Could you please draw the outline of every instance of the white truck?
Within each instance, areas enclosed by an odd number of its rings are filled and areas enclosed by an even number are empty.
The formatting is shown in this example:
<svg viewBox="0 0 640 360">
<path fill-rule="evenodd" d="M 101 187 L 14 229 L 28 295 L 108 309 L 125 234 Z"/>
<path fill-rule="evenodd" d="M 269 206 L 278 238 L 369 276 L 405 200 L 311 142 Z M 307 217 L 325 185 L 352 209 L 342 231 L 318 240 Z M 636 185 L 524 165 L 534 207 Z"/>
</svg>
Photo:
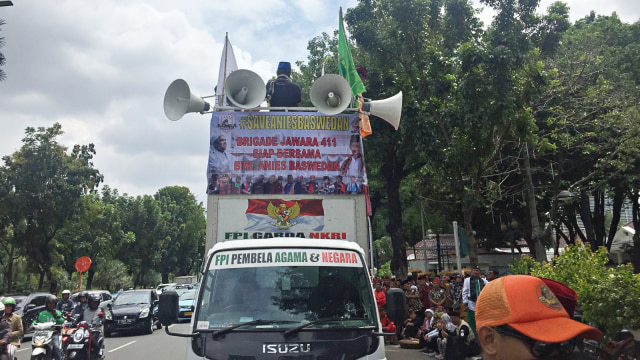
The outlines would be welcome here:
<svg viewBox="0 0 640 360">
<path fill-rule="evenodd" d="M 207 254 L 189 333 L 180 335 L 193 338 L 187 347 L 187 359 L 385 359 L 383 335 L 369 273 L 370 245 L 365 199 L 364 195 L 277 195 L 210 195 L 208 199 Z M 161 295 L 160 308 L 161 321 L 166 324 L 176 319 L 178 306 L 176 296 L 166 292 Z"/>
</svg>

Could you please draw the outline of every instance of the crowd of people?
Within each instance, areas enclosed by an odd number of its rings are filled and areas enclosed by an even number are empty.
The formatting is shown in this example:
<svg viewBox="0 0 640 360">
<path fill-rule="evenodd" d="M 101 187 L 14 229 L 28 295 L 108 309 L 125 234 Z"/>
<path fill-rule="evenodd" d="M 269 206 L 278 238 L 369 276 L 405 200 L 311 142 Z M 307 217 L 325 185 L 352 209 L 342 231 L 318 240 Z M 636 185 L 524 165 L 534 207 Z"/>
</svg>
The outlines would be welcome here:
<svg viewBox="0 0 640 360">
<path fill-rule="evenodd" d="M 530 359 L 552 355 L 565 358 L 574 352 L 575 339 L 581 337 L 599 341 L 603 334 L 597 329 L 573 320 L 558 299 L 541 278 L 525 275 L 510 275 L 500 277 L 498 270 L 491 270 L 484 274 L 477 267 L 463 274 L 456 273 L 431 279 L 426 275 L 420 275 L 415 281 L 412 276 L 402 282 L 393 277 L 374 279 L 374 295 L 379 308 L 383 332 L 390 334 L 392 343 L 400 339 L 417 346 L 421 352 L 436 359 L 461 360 L 479 355 L 484 359 Z M 402 289 L 406 314 L 398 325 L 388 317 L 387 294 L 393 288 Z M 565 299 L 561 299 L 570 310 L 576 305 L 567 304 Z"/>
<path fill-rule="evenodd" d="M 293 175 L 289 174 L 285 180 L 282 176 L 270 175 L 268 179 L 261 175 L 254 178 L 250 175 L 244 175 L 244 181 L 242 176 L 236 175 L 223 174 L 219 179 L 214 175 L 214 179 L 209 185 L 207 192 L 209 194 L 294 194 L 349 195 L 361 194 L 363 187 L 363 177 L 351 175 L 346 183 L 341 174 L 333 178 L 325 175 L 319 183 L 314 175 L 310 175 L 308 179 L 301 175 L 297 176 L 295 180 Z"/>
</svg>

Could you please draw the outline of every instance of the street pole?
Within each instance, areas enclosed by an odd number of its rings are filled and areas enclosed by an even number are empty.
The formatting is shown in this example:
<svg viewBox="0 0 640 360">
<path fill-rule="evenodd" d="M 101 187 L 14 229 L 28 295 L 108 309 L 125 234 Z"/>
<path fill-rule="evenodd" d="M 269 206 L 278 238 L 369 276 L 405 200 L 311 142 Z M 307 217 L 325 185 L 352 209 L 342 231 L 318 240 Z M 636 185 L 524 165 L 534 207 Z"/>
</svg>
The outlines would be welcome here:
<svg viewBox="0 0 640 360">
<path fill-rule="evenodd" d="M 456 254 L 456 264 L 458 272 L 458 274 L 462 274 L 461 267 L 460 247 L 459 242 L 458 230 L 458 226 L 457 221 L 453 221 L 454 239 L 455 248 Z"/>
<path fill-rule="evenodd" d="M 439 228 L 436 235 L 437 247 L 437 254 L 438 268 L 438 272 L 442 271 L 441 270 L 441 257 L 440 238 L 440 230 Z"/>
</svg>

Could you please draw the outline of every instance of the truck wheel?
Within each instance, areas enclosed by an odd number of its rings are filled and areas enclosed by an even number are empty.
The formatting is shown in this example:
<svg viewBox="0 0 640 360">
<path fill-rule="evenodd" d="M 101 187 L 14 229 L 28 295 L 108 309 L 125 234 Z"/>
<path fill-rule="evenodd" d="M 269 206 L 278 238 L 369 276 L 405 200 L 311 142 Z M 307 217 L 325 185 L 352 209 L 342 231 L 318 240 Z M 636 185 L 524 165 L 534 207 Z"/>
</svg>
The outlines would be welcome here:
<svg viewBox="0 0 640 360">
<path fill-rule="evenodd" d="M 156 324 L 156 329 L 162 329 L 162 325 L 160 321 L 158 320 Z"/>
</svg>

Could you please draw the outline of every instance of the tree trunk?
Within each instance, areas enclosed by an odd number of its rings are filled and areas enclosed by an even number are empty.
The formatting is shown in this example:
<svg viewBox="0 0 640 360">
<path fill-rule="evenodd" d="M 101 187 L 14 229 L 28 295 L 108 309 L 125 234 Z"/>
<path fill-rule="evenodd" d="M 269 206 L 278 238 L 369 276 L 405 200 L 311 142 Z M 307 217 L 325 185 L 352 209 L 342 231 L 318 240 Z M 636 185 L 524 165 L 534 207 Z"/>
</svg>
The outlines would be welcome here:
<svg viewBox="0 0 640 360">
<path fill-rule="evenodd" d="M 624 192 L 617 187 L 614 190 L 613 207 L 612 212 L 613 210 L 612 218 L 607 239 L 605 245 L 607 248 L 607 250 L 610 250 L 613 240 L 617 231 L 621 216 L 621 211 L 625 196 Z"/>
<path fill-rule="evenodd" d="M 528 147 L 526 147 L 524 153 L 524 165 L 526 182 L 525 182 L 529 215 L 531 227 L 531 241 L 534 245 L 536 261 L 541 262 L 547 260 L 546 254 L 546 250 L 542 242 L 542 233 L 538 217 L 535 196 L 535 192 L 532 178 L 529 154 Z"/>
<path fill-rule="evenodd" d="M 472 268 L 478 265 L 478 256 L 477 251 L 478 249 L 476 240 L 473 232 L 472 223 L 474 208 L 472 205 L 463 204 L 463 209 L 462 207 L 464 222 L 465 235 L 467 239 L 467 245 L 469 252 L 469 258 L 470 264 Z"/>
<path fill-rule="evenodd" d="M 162 283 L 169 283 L 169 274 L 164 272 L 161 275 L 162 279 Z"/>
<path fill-rule="evenodd" d="M 42 291 L 43 289 L 44 280 L 45 272 L 41 270 L 40 270 L 39 274 L 38 289 L 38 290 Z"/>
<path fill-rule="evenodd" d="M 606 245 L 605 236 L 605 226 L 604 203 L 604 192 L 600 191 L 595 191 L 593 195 L 594 195 L 594 201 L 593 224 L 594 234 L 596 243 L 598 247 Z"/>
<path fill-rule="evenodd" d="M 581 218 L 584 226 L 584 230 L 586 234 L 586 241 L 589 242 L 592 250 L 595 251 L 598 249 L 598 245 L 596 242 L 594 229 L 591 215 L 591 211 L 589 197 L 586 190 L 580 190 L 580 204 L 579 209 Z M 580 233 L 580 228 L 576 230 Z"/>
<path fill-rule="evenodd" d="M 398 279 L 403 280 L 407 278 L 408 266 L 406 252 L 406 242 L 405 233 L 402 227 L 402 210 L 400 198 L 400 178 L 391 176 L 386 178 L 386 188 L 388 200 L 387 206 L 389 215 L 386 227 L 387 232 L 390 234 L 392 246 L 393 254 L 390 266 L 392 272 Z"/>
<path fill-rule="evenodd" d="M 90 269 L 86 272 L 88 273 L 87 278 L 86 289 L 88 290 L 92 289 L 92 282 L 95 274 L 95 270 L 91 269 Z"/>
</svg>

